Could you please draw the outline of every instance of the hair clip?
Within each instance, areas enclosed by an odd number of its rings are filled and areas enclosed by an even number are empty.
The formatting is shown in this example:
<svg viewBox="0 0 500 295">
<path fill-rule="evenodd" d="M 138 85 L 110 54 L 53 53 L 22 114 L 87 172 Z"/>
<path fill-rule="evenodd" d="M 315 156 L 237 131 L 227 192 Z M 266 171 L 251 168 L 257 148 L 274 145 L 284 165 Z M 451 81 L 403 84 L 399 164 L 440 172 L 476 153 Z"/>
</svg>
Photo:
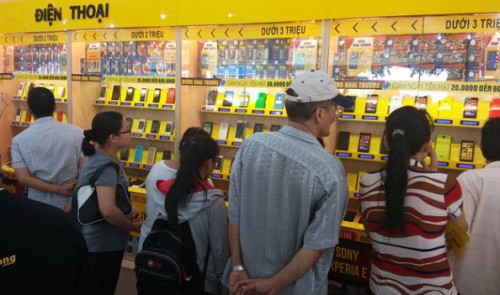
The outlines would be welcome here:
<svg viewBox="0 0 500 295">
<path fill-rule="evenodd" d="M 397 135 L 405 136 L 403 135 L 405 135 L 405 131 L 401 129 L 394 129 L 392 133 L 392 136 L 390 137 L 393 137 Z"/>
</svg>

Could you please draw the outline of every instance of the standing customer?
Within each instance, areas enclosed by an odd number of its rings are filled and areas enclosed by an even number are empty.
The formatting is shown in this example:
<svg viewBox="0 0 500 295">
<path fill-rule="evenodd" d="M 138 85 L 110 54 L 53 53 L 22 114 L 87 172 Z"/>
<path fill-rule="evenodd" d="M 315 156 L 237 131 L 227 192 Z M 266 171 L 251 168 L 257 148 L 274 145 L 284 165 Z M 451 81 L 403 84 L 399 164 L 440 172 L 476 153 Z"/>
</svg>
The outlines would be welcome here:
<svg viewBox="0 0 500 295">
<path fill-rule="evenodd" d="M 77 182 L 79 170 L 83 161 L 81 154 L 81 144 L 83 137 L 82 130 L 75 126 L 59 122 L 52 117 L 55 110 L 55 101 L 53 93 L 45 87 L 35 87 L 29 91 L 27 101 L 29 110 L 35 118 L 35 122 L 30 127 L 13 138 L 11 151 L 12 159 L 12 166 L 15 170 L 16 177 L 22 185 L 28 188 L 28 198 L 45 203 L 63 209 L 69 203 L 71 194 Z"/>
<path fill-rule="evenodd" d="M 90 294 L 114 294 L 119 275 L 124 251 L 128 239 L 129 231 L 139 232 L 142 223 L 139 212 L 134 208 L 131 216 L 126 216 L 116 205 L 115 197 L 117 182 L 128 188 L 128 178 L 120 167 L 118 175 L 115 168 L 111 166 L 104 169 L 95 183 L 99 209 L 104 221 L 88 225 L 82 225 L 82 232 L 86 241 L 89 252 L 90 270 Z M 88 158 L 82 169 L 80 177 L 80 185 L 89 184 L 94 173 L 102 166 L 110 162 L 117 162 L 116 155 L 120 149 L 129 146 L 131 139 L 130 127 L 121 113 L 112 111 L 98 113 L 92 121 L 92 129 L 83 131 L 85 136 L 82 145 L 83 152 Z"/>
<path fill-rule="evenodd" d="M 500 234 L 497 230 L 500 226 L 500 200 L 499 196 L 500 188 L 500 117 L 488 120 L 482 129 L 481 138 L 481 150 L 488 163 L 484 169 L 471 170 L 461 174 L 458 178 L 463 190 L 464 209 L 469 225 L 470 240 L 467 249 L 459 260 L 452 259 L 452 268 L 458 290 L 462 295 L 475 294 L 498 294 L 500 287 Z"/>
<path fill-rule="evenodd" d="M 437 173 L 437 165 L 435 152 L 432 147 L 431 136 L 433 128 L 431 119 L 427 112 L 408 106 L 393 111 L 387 119 L 385 129 L 385 141 L 389 149 L 389 160 L 383 170 L 368 173 L 362 176 L 360 184 L 361 202 L 361 210 L 365 226 L 371 240 L 372 248 L 370 288 L 374 294 L 457 294 L 452 275 L 446 255 L 445 226 L 450 219 L 457 221 L 458 225 L 466 229 L 467 225 L 462 209 L 461 189 L 455 178 L 442 173 Z M 427 166 L 424 161 L 428 155 L 431 159 L 431 165 Z"/>
<path fill-rule="evenodd" d="M 166 216 L 165 207 L 165 193 L 158 190 L 157 183 L 160 180 L 166 180 L 175 178 L 178 169 L 180 165 L 180 161 L 176 159 L 172 160 L 162 160 L 156 163 L 149 172 L 146 179 L 146 189 L 147 193 L 146 210 L 146 219 L 141 228 L 141 232 L 139 242 L 139 252 L 142 248 L 142 245 L 146 237 L 150 232 L 154 222 L 160 214 Z M 180 157 L 182 157 L 182 153 L 186 143 L 192 137 L 201 135 L 210 136 L 206 131 L 199 127 L 190 127 L 184 132 L 179 145 L 179 149 Z"/>
<path fill-rule="evenodd" d="M 227 269 L 229 273 L 229 286 L 232 293 L 243 291 L 267 294 L 327 294 L 327 276 L 333 255 L 334 246 L 338 243 L 340 224 L 345 212 L 348 193 L 344 172 L 340 160 L 324 150 L 317 138 L 329 136 L 331 126 L 336 119 L 338 107 L 352 107 L 352 101 L 339 94 L 332 79 L 323 71 L 310 71 L 297 76 L 287 91 L 286 108 L 289 122 L 277 132 L 256 133 L 244 141 L 237 154 L 232 168 L 229 195 L 229 239 L 231 255 Z"/>
<path fill-rule="evenodd" d="M 210 136 L 196 136 L 184 142 L 180 159 L 180 164 L 176 174 L 176 178 L 158 182 L 158 190 L 164 194 L 165 210 L 170 224 L 175 224 L 187 221 L 195 244 L 197 264 L 200 271 L 206 270 L 204 286 L 205 294 L 222 294 L 220 282 L 229 254 L 229 248 L 227 242 L 227 216 L 223 192 L 213 187 L 207 180 L 213 171 L 219 151 L 217 143 Z M 196 293 L 185 293 L 194 295 Z"/>
</svg>

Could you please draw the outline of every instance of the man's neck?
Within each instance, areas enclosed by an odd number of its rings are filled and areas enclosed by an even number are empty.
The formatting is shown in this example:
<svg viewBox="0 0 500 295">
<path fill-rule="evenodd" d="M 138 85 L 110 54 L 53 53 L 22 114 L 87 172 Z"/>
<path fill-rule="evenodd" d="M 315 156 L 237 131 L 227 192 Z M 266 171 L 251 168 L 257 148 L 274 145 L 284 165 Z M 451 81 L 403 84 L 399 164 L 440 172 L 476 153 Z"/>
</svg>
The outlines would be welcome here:
<svg viewBox="0 0 500 295">
<path fill-rule="evenodd" d="M 312 131 L 314 130 L 308 126 L 306 122 L 295 121 L 289 120 L 287 124 L 288 125 L 295 128 L 306 132 L 311 134 L 315 137 L 317 137 L 316 132 Z"/>
</svg>

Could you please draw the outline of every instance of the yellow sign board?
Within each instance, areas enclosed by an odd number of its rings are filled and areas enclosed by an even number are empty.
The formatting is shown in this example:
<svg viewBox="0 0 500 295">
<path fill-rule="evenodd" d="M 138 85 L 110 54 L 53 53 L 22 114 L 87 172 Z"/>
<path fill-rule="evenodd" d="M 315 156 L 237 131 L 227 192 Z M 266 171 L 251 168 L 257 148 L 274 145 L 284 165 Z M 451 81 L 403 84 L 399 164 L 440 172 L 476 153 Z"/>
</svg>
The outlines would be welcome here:
<svg viewBox="0 0 500 295">
<path fill-rule="evenodd" d="M 471 15 L 451 16 L 429 17 L 425 17 L 424 22 L 424 33 L 462 33 L 473 32 L 494 33 L 500 31 L 500 14 L 487 14 L 483 15 Z"/>
<path fill-rule="evenodd" d="M 118 41 L 143 41 L 166 40 L 175 40 L 175 28 L 138 28 L 136 29 L 127 29 L 105 30 L 80 31 L 72 33 L 71 38 L 73 42 L 95 42 Z"/>
<path fill-rule="evenodd" d="M 52 33 L 46 33 L 24 34 L 6 34 L 0 36 L 0 44 L 4 45 L 13 44 L 47 44 L 62 43 L 66 43 L 66 39 L 67 34 L 63 32 L 56 32 Z"/>
<path fill-rule="evenodd" d="M 307 23 L 289 23 L 267 24 L 252 25 L 230 26 L 198 27 L 190 27 L 182 29 L 182 38 L 189 40 L 230 40 L 253 39 L 289 38 L 310 37 L 320 37 L 322 30 L 322 22 L 309 22 Z"/>
<path fill-rule="evenodd" d="M 225 87 L 246 87 L 267 88 L 271 87 L 276 88 L 286 88 L 291 84 L 291 80 L 283 79 L 227 79 L 223 82 Z"/>
<path fill-rule="evenodd" d="M 423 17 L 410 17 L 408 18 L 383 18 L 365 19 L 343 20 L 333 20 L 330 29 L 331 36 L 361 36 L 384 35 L 418 34 L 421 34 L 423 30 Z"/>
</svg>

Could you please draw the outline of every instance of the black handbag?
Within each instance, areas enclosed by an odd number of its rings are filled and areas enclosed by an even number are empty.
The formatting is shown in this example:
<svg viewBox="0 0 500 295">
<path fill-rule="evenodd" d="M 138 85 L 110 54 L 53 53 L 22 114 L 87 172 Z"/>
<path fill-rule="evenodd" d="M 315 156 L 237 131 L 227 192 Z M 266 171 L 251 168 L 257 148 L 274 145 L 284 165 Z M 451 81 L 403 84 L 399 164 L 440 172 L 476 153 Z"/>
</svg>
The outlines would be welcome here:
<svg viewBox="0 0 500 295">
<path fill-rule="evenodd" d="M 80 224 L 85 225 L 93 224 L 104 220 L 98 206 L 97 193 L 95 186 L 96 181 L 104 169 L 111 166 L 115 167 L 118 174 L 119 172 L 119 166 L 112 161 L 101 166 L 94 174 L 91 179 L 89 184 L 80 186 L 73 192 L 72 196 L 73 210 L 76 211 L 75 217 Z M 127 189 L 121 184 L 117 182 L 116 189 L 116 206 L 126 215 L 130 215 L 132 212 L 132 207 Z"/>
</svg>

